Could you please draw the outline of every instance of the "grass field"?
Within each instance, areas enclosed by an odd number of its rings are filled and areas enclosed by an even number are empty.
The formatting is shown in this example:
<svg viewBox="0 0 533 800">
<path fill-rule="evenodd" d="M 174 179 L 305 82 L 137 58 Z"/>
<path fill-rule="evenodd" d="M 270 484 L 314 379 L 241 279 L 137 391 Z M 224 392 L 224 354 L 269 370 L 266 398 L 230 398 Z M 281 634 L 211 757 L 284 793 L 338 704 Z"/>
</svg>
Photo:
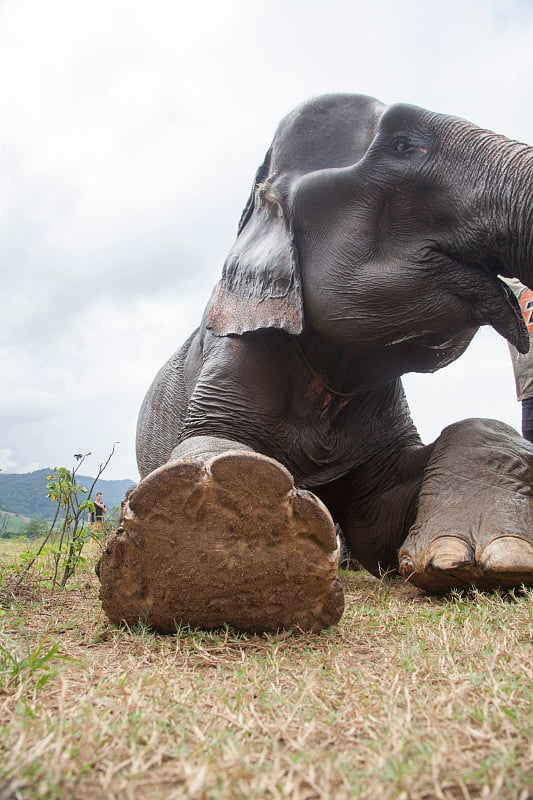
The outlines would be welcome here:
<svg viewBox="0 0 533 800">
<path fill-rule="evenodd" d="M 320 635 L 285 634 L 265 636 L 240 635 L 228 630 L 215 633 L 183 630 L 166 638 L 143 629 L 121 630 L 109 626 L 99 607 L 97 582 L 91 570 L 97 554 L 66 591 L 51 594 L 35 584 L 13 587 L 17 543 L 1 544 L 3 614 L 0 621 L 0 800 L 75 798 L 165 799 L 182 798 L 357 798 L 419 800 L 454 798 L 510 798 L 521 800 L 533 797 L 533 592 L 505 599 L 497 595 L 431 599 L 400 581 L 379 581 L 362 572 L 343 575 L 348 606 L 340 625 Z"/>
</svg>

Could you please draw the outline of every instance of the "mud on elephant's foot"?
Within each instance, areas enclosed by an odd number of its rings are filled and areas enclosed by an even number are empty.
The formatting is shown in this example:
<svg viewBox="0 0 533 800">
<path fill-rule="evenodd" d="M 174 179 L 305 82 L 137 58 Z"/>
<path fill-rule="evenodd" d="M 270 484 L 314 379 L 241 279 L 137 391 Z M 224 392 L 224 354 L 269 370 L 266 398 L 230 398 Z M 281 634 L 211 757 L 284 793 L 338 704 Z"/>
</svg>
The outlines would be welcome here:
<svg viewBox="0 0 533 800">
<path fill-rule="evenodd" d="M 164 465 L 147 476 L 131 495 L 124 510 L 122 528 L 110 537 L 99 566 L 102 607 L 112 622 L 134 624 L 142 620 L 158 632 L 174 632 L 179 624 L 213 628 L 228 624 L 243 631 L 258 632 L 298 627 L 316 632 L 340 620 L 344 604 L 342 588 L 337 578 L 338 552 L 334 525 L 326 508 L 312 493 L 296 490 L 290 473 L 275 460 L 251 452 L 229 451 L 204 463 L 199 459 L 185 459 Z"/>
<path fill-rule="evenodd" d="M 486 590 L 533 585 L 533 448 L 510 427 L 496 421 L 473 419 L 449 426 L 437 441 L 426 471 L 419 499 L 417 518 L 399 552 L 399 567 L 401 574 L 417 586 L 429 591 L 442 593 L 454 588 L 462 589 L 474 586 Z"/>
</svg>

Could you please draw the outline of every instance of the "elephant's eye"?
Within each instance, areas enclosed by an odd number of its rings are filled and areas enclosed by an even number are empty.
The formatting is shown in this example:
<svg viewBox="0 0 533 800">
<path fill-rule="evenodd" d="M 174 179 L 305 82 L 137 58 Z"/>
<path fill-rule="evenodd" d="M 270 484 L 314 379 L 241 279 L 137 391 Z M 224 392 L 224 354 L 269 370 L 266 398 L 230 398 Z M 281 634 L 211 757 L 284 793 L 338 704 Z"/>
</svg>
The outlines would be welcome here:
<svg viewBox="0 0 533 800">
<path fill-rule="evenodd" d="M 394 144 L 394 150 L 398 152 L 405 152 L 412 149 L 414 147 L 410 143 L 406 138 L 398 138 Z"/>
</svg>

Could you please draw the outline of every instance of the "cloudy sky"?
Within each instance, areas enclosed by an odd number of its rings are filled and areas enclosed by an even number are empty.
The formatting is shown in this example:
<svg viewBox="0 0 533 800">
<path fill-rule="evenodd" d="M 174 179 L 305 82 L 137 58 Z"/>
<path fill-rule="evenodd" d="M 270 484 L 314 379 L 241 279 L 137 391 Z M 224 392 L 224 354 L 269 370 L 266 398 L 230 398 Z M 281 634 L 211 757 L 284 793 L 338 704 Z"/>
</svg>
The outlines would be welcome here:
<svg viewBox="0 0 533 800">
<path fill-rule="evenodd" d="M 134 451 L 136 416 L 145 392 L 159 367 L 197 324 L 235 234 L 236 225 L 254 177 L 280 118 L 300 102 L 323 92 L 352 91 L 373 95 L 387 103 L 403 101 L 458 115 L 533 145 L 533 4 L 528 0 L 448 0 L 444 2 L 367 0 L 198 0 L 194 3 L 173 0 L 0 0 L 0 366 L 4 384 L 0 397 L 0 468 L 9 473 L 72 463 L 74 453 L 92 451 L 86 470 L 94 472 L 116 442 L 120 442 L 105 477 L 137 479 Z M 506 343 L 485 327 L 462 359 L 434 376 L 408 376 L 406 384 L 413 415 L 425 441 L 431 441 L 448 422 L 469 416 L 492 416 L 520 425 Z"/>
</svg>

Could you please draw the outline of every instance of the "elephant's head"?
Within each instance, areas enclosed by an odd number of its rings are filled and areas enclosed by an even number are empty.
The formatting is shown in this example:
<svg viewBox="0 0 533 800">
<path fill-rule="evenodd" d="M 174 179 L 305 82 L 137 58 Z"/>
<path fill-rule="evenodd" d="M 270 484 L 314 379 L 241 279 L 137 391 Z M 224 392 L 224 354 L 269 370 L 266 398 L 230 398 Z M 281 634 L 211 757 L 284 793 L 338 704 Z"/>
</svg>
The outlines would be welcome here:
<svg viewBox="0 0 533 800">
<path fill-rule="evenodd" d="M 311 329 L 330 342 L 370 353 L 385 349 L 397 355 L 403 371 L 431 371 L 450 362 L 464 350 L 480 325 L 490 324 L 524 353 L 529 347 L 528 335 L 515 298 L 497 275 L 518 277 L 525 283 L 533 283 L 533 149 L 484 130 L 462 120 L 406 105 L 385 106 L 371 98 L 355 95 L 334 95 L 314 100 L 283 119 L 261 168 L 241 220 L 237 240 L 229 255 L 209 309 L 209 327 L 219 335 L 240 334 L 274 326 L 296 335 Z"/>
</svg>

